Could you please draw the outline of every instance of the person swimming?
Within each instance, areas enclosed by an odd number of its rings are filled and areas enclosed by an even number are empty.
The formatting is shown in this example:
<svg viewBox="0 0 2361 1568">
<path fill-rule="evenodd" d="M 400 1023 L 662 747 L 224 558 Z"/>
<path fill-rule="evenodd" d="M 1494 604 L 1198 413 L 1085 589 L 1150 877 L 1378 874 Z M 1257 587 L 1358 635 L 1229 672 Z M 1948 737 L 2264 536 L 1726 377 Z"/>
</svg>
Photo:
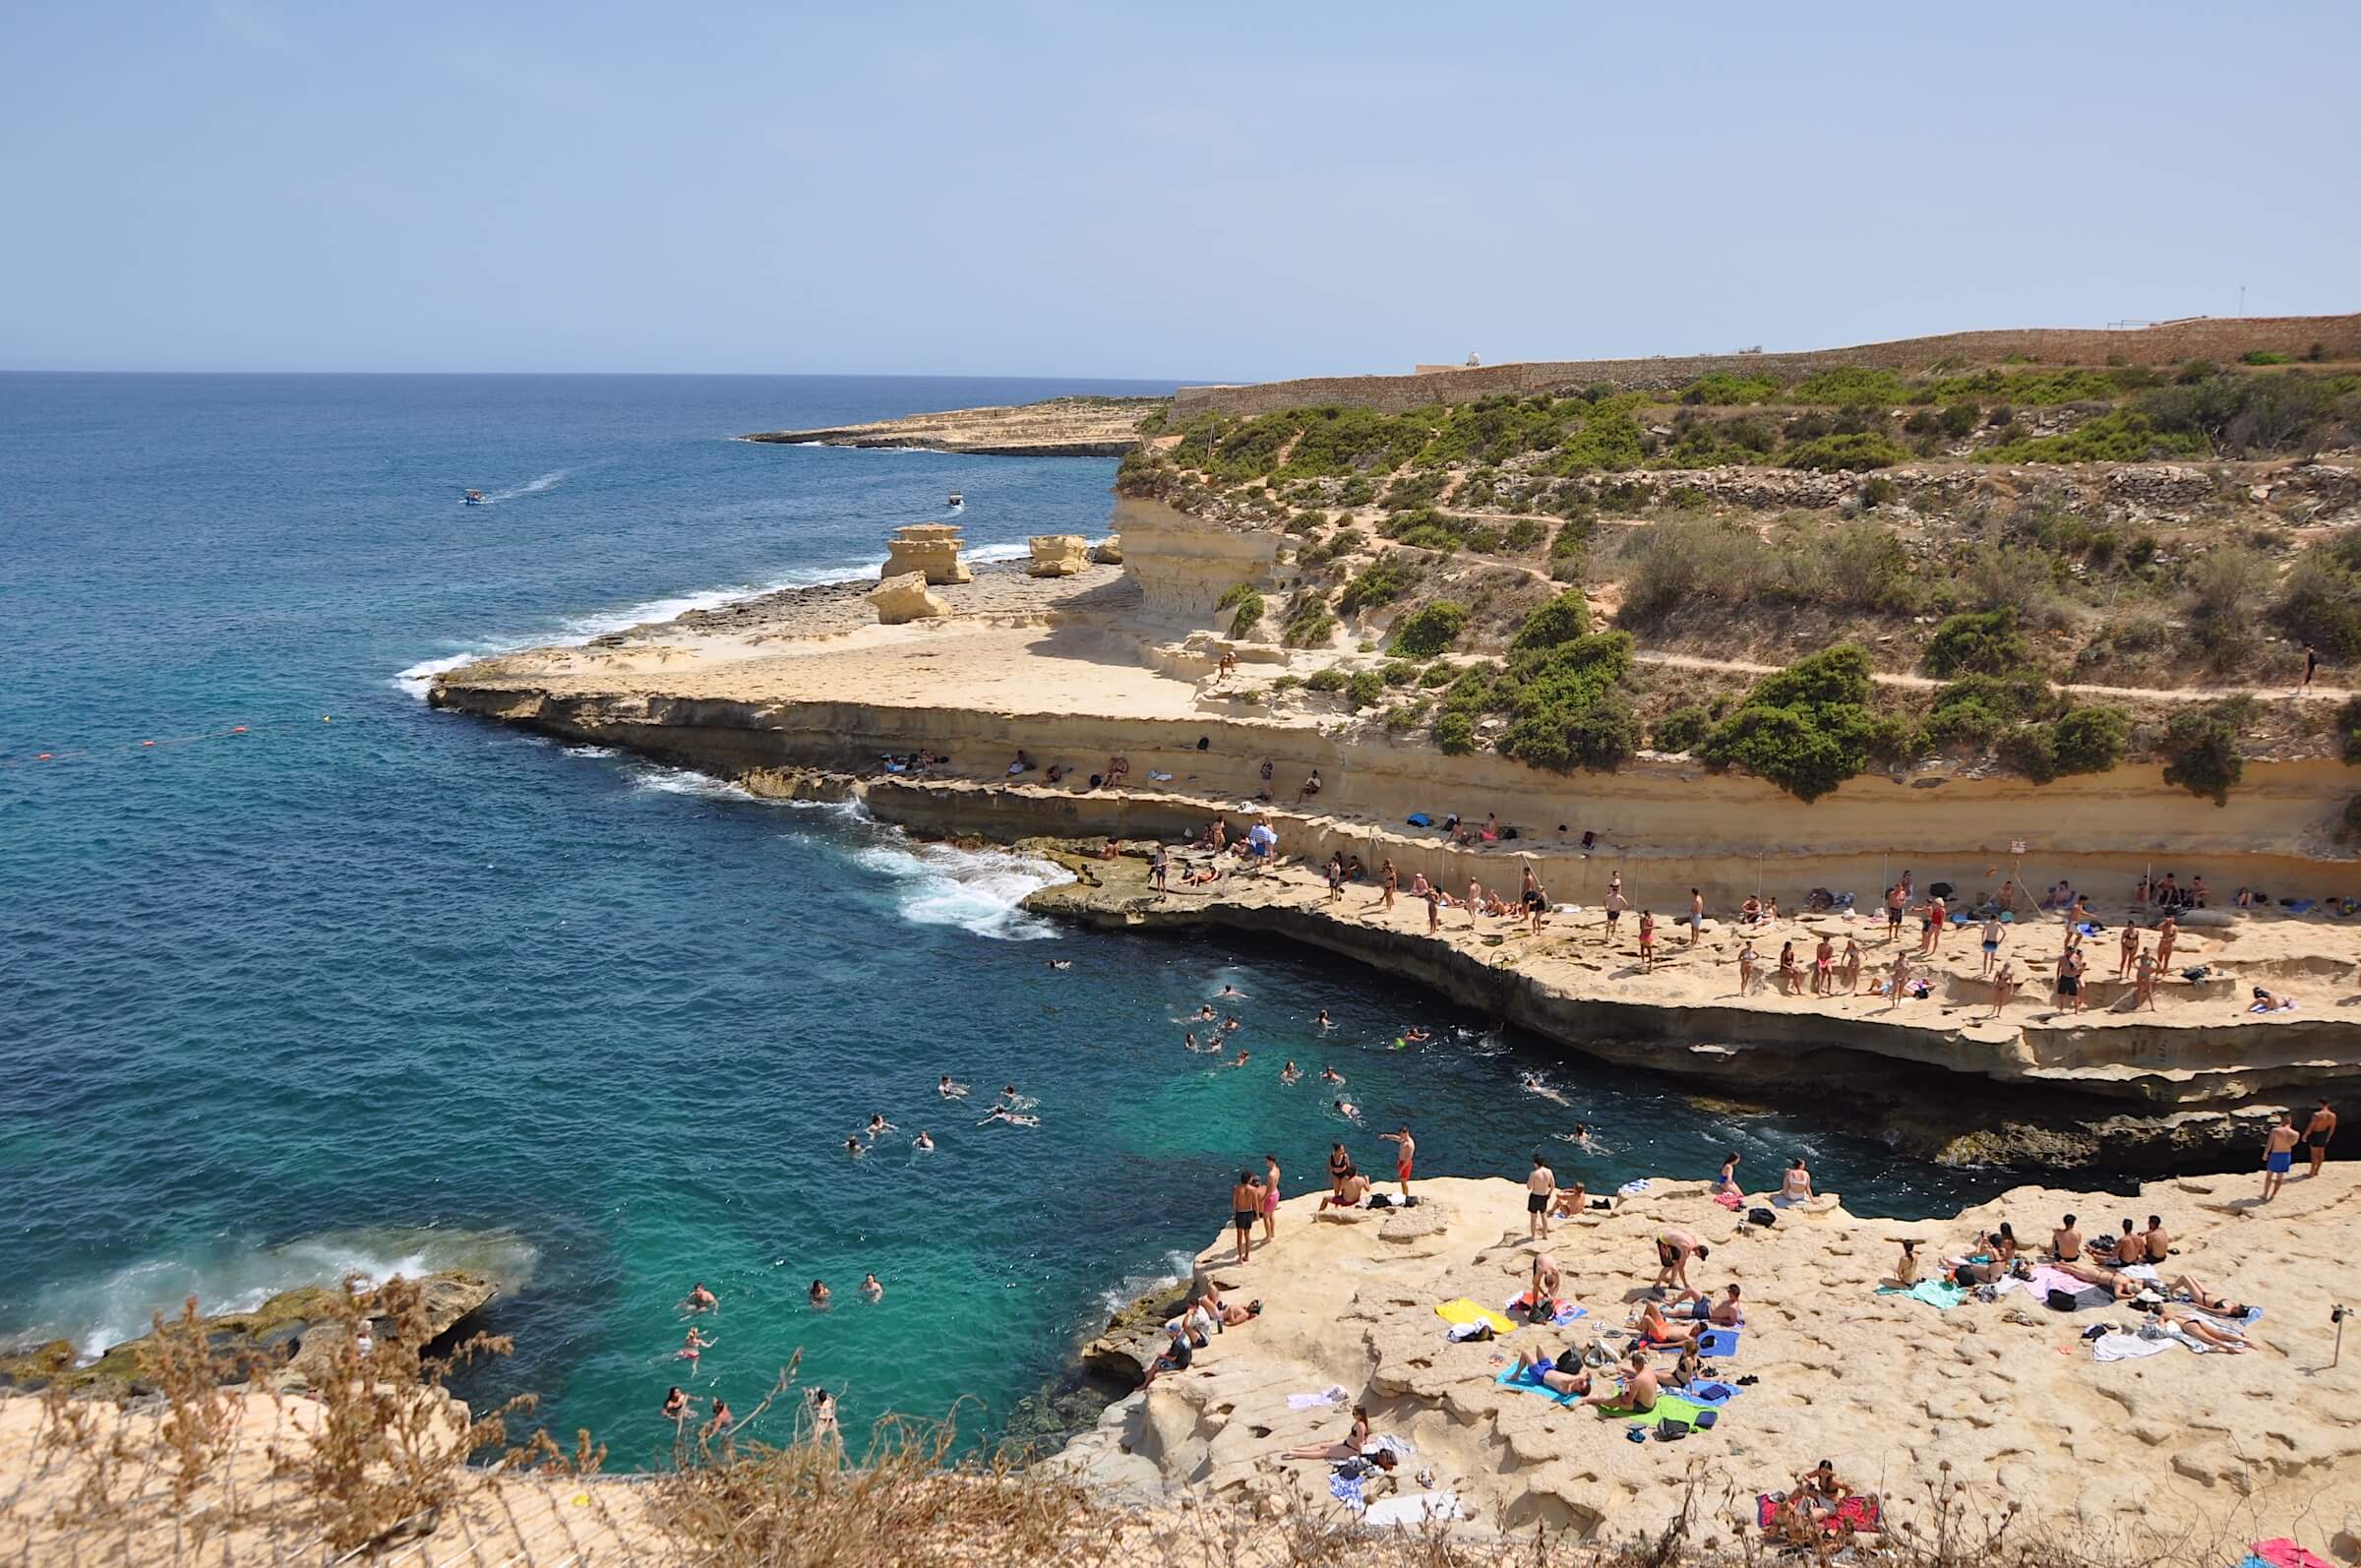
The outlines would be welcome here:
<svg viewBox="0 0 2361 1568">
<path fill-rule="evenodd" d="M 1235 1031 L 1241 1027 L 1241 1021 L 1234 1015 L 1224 1017 L 1222 1024 L 1222 1031 L 1226 1033 Z"/>
<path fill-rule="evenodd" d="M 1284 1084 L 1292 1084 L 1300 1080 L 1302 1073 L 1291 1057 L 1285 1064 L 1280 1074 L 1280 1081 Z"/>
<path fill-rule="evenodd" d="M 1233 1068 L 1241 1068 L 1246 1065 L 1249 1059 L 1250 1053 L 1242 1050 L 1238 1053 L 1236 1058 L 1228 1064 Z"/>
<path fill-rule="evenodd" d="M 995 1105 L 976 1125 L 982 1126 L 998 1121 L 1012 1125 L 1032 1127 L 1039 1125 L 1039 1117 L 1018 1113 L 1003 1105 Z"/>
<path fill-rule="evenodd" d="M 1343 1075 L 1335 1071 L 1332 1065 L 1324 1065 L 1320 1076 L 1322 1081 L 1342 1085 L 1347 1081 Z"/>
<path fill-rule="evenodd" d="M 1222 989 L 1217 995 L 1217 1000 L 1235 998 L 1243 1000 L 1243 995 L 1233 985 L 1225 984 Z"/>
<path fill-rule="evenodd" d="M 927 1130 L 922 1129 L 913 1141 L 914 1148 L 921 1152 L 931 1152 L 935 1150 L 936 1144 Z"/>
<path fill-rule="evenodd" d="M 964 1098 L 969 1094 L 969 1086 L 956 1082 L 946 1073 L 941 1076 L 938 1086 L 938 1095 L 945 1100 Z"/>
<path fill-rule="evenodd" d="M 694 1285 L 684 1302 L 685 1307 L 691 1311 L 703 1311 L 717 1308 L 719 1299 L 699 1281 Z"/>
<path fill-rule="evenodd" d="M 1521 1086 L 1529 1092 L 1560 1104 L 1567 1104 L 1565 1097 L 1561 1092 L 1549 1086 L 1540 1075 L 1530 1072 L 1523 1075 Z"/>
<path fill-rule="evenodd" d="M 1055 971 L 1060 971 L 1069 970 L 1072 966 L 1072 961 L 1067 959 L 1051 959 L 1046 961 L 1047 967 Z"/>
<path fill-rule="evenodd" d="M 1184 1034 L 1183 1048 L 1193 1053 L 1198 1050 L 1196 1038 L 1192 1030 Z"/>
<path fill-rule="evenodd" d="M 690 1411 L 690 1400 L 681 1388 L 676 1385 L 670 1387 L 663 1403 L 661 1413 L 665 1418 L 676 1420 L 684 1419 Z"/>
<path fill-rule="evenodd" d="M 1339 1114 L 1352 1120 L 1359 1121 L 1362 1114 L 1359 1107 L 1348 1101 L 1340 1098 L 1333 1102 L 1333 1107 Z"/>
<path fill-rule="evenodd" d="M 865 1147 L 862 1143 L 860 1137 L 856 1135 L 848 1135 L 845 1144 L 847 1154 L 855 1158 L 861 1157 L 866 1151 Z"/>
<path fill-rule="evenodd" d="M 885 1130 L 896 1130 L 893 1124 L 880 1114 L 873 1114 L 867 1127 L 868 1135 L 873 1141 Z"/>
<path fill-rule="evenodd" d="M 822 1280 L 816 1278 L 812 1283 L 808 1294 L 810 1302 L 815 1308 L 824 1308 L 829 1304 L 831 1293 Z"/>
<path fill-rule="evenodd" d="M 1211 1022 L 1219 1017 L 1218 1011 L 1210 1001 L 1201 1006 L 1196 1016 L 1200 1019 Z"/>
<path fill-rule="evenodd" d="M 1400 1039 L 1410 1044 L 1424 1043 L 1431 1039 L 1430 1032 L 1423 1028 L 1413 1026 L 1405 1030 Z"/>
<path fill-rule="evenodd" d="M 884 1288 L 872 1271 L 866 1274 L 861 1289 L 863 1295 L 873 1302 L 880 1300 L 884 1293 Z"/>
<path fill-rule="evenodd" d="M 683 1347 L 676 1355 L 676 1358 L 685 1358 L 695 1362 L 698 1360 L 702 1350 L 717 1343 L 714 1339 L 703 1336 L 699 1330 L 694 1326 L 689 1329 Z"/>
<path fill-rule="evenodd" d="M 1333 1021 L 1327 1009 L 1321 1008 L 1317 1014 L 1315 1021 L 1315 1026 L 1323 1031 L 1333 1028 Z"/>
</svg>

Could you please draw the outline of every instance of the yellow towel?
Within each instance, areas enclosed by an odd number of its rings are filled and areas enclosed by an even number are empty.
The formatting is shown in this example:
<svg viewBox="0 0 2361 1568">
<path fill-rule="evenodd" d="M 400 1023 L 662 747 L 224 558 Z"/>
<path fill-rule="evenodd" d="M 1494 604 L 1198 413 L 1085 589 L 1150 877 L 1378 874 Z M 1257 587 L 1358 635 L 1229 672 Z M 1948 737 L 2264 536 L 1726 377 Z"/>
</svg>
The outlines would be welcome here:
<svg viewBox="0 0 2361 1568">
<path fill-rule="evenodd" d="M 1456 1326 L 1481 1321 L 1489 1322 L 1497 1336 L 1512 1333 L 1517 1325 L 1503 1314 L 1483 1307 L 1469 1298 L 1462 1297 L 1436 1305 L 1434 1309 L 1444 1320 Z"/>
</svg>

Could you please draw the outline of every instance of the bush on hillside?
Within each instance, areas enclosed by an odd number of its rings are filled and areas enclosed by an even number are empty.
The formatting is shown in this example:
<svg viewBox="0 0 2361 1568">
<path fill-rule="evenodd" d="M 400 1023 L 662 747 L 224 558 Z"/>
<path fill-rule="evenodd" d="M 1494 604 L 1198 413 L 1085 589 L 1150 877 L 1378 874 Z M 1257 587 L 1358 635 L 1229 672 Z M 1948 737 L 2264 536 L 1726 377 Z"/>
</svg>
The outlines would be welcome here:
<svg viewBox="0 0 2361 1568">
<path fill-rule="evenodd" d="M 1452 646 L 1466 627 L 1470 612 L 1466 606 L 1451 600 L 1435 600 L 1395 621 L 1388 651 L 1411 658 L 1430 658 Z"/>
<path fill-rule="evenodd" d="M 1944 679 L 1969 673 L 1998 677 L 2024 671 L 2031 661 L 2031 650 L 2018 630 L 2018 612 L 2012 607 L 1958 614 L 1944 620 L 1930 638 L 1921 660 L 1928 673 Z"/>
<path fill-rule="evenodd" d="M 2287 577 L 2273 612 L 2276 620 L 2295 639 L 2313 644 L 2324 657 L 2340 660 L 2361 654 L 2361 538 L 2348 534 L 2308 551 Z"/>
<path fill-rule="evenodd" d="M 1217 603 L 1217 609 L 1237 609 L 1230 632 L 1234 637 L 1242 639 L 1250 635 L 1262 619 L 1266 611 L 1266 604 L 1261 594 L 1249 585 L 1241 584 L 1228 592 Z"/>
<path fill-rule="evenodd" d="M 1832 434 L 1797 444 L 1788 450 L 1782 459 L 1784 467 L 1824 471 L 1856 471 L 1883 468 L 1908 460 L 1912 453 L 1880 433 Z"/>
<path fill-rule="evenodd" d="M 1375 706 L 1383 699 L 1384 682 L 1377 670 L 1360 670 L 1351 675 L 1346 684 L 1346 694 L 1351 706 L 1358 710 Z"/>
<path fill-rule="evenodd" d="M 1346 614 L 1390 603 L 1404 596 L 1419 580 L 1422 573 L 1406 561 L 1401 552 L 1390 552 L 1371 562 L 1348 582 L 1338 602 L 1338 609 Z"/>
<path fill-rule="evenodd" d="M 2098 773 L 2110 770 L 2120 762 L 2130 736 L 2131 718 L 2122 708 L 2101 705 L 2073 709 L 2054 721 L 2054 753 L 2058 774 Z"/>
<path fill-rule="evenodd" d="M 1436 716 L 1431 732 L 1437 747 L 1447 754 L 1467 754 L 1475 750 L 1475 715 L 1466 712 L 1447 710 Z"/>
<path fill-rule="evenodd" d="M 1693 752 L 1713 728 L 1714 720 L 1709 710 L 1702 705 L 1690 704 L 1665 715 L 1656 725 L 1653 738 L 1654 749 L 1660 752 L 1672 753 Z"/>
<path fill-rule="evenodd" d="M 1839 644 L 1761 680 L 1740 707 L 1707 736 L 1697 754 L 1717 770 L 1739 765 L 1810 803 L 1864 770 L 1872 756 L 1901 745 L 1901 727 L 1872 713 L 1866 705 L 1871 684 L 1868 655 L 1856 645 Z"/>
<path fill-rule="evenodd" d="M 2243 699 L 2202 707 L 2190 707 L 2176 713 L 2169 722 L 2161 749 L 2165 758 L 2164 781 L 2226 807 L 2227 791 L 2243 777 L 2243 758 L 2238 748 L 2238 725 L 2246 710 Z"/>
<path fill-rule="evenodd" d="M 1990 463 L 2128 462 L 2209 456 L 2211 444 L 2200 433 L 2163 428 L 2149 415 L 2131 409 L 2118 409 L 2089 420 L 2061 435 L 2041 437 L 2026 436 L 1986 448 L 1975 454 L 1978 460 Z"/>
<path fill-rule="evenodd" d="M 1307 690 L 1323 693 L 1335 693 L 1344 691 L 1348 683 L 1348 673 L 1338 666 L 1329 666 L 1316 671 L 1305 680 L 1304 684 Z"/>
<path fill-rule="evenodd" d="M 1536 766 L 1566 772 L 1576 767 L 1602 771 L 1613 769 L 1639 750 L 1641 735 L 1638 718 L 1617 686 L 1632 666 L 1632 641 L 1626 633 L 1614 633 L 1577 638 L 1517 653 L 1505 674 L 1490 683 L 1483 699 L 1495 707 L 1504 707 L 1513 720 L 1499 741 L 1499 751 Z"/>
<path fill-rule="evenodd" d="M 2349 764 L 2361 764 L 2361 696 L 2350 697 L 2339 709 L 2334 720 L 2343 760 Z"/>
<path fill-rule="evenodd" d="M 1560 592 L 1529 612 L 1512 642 L 1512 651 L 1548 648 L 1587 635 L 1591 630 L 1586 600 L 1578 588 L 1570 588 Z"/>
</svg>

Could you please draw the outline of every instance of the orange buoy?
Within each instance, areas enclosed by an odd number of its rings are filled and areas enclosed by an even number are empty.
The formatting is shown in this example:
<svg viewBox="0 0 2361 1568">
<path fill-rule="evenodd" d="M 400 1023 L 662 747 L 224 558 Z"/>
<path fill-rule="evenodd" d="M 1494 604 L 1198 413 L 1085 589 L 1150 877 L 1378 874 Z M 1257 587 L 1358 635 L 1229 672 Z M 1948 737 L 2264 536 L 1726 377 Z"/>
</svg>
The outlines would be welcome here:
<svg viewBox="0 0 2361 1568">
<path fill-rule="evenodd" d="M 240 725 L 233 727 L 232 734 L 243 734 L 247 733 L 247 726 Z"/>
<path fill-rule="evenodd" d="M 141 743 L 144 748 L 152 748 L 157 744 L 152 740 L 148 740 Z"/>
<path fill-rule="evenodd" d="M 41 760 L 46 760 L 53 759 L 54 754 L 46 753 L 36 754 L 36 759 Z"/>
</svg>

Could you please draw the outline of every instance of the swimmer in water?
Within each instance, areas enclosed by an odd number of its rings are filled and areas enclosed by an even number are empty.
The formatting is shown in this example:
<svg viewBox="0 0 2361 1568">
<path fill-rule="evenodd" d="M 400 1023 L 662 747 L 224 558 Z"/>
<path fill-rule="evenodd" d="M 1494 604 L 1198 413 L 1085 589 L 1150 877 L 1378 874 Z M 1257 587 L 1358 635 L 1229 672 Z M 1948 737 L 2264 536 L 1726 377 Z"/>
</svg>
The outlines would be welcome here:
<svg viewBox="0 0 2361 1568">
<path fill-rule="evenodd" d="M 1411 1044 L 1424 1043 L 1431 1038 L 1430 1033 L 1423 1028 L 1412 1027 L 1405 1030 L 1402 1039 Z"/>
<path fill-rule="evenodd" d="M 1051 969 L 1057 971 L 1062 971 L 1070 969 L 1073 961 L 1064 959 L 1052 959 L 1047 961 L 1047 966 Z"/>
<path fill-rule="evenodd" d="M 1018 1114 L 1001 1105 L 995 1105 L 978 1123 L 979 1127 L 997 1121 L 1019 1126 L 1037 1126 L 1039 1122 L 1036 1116 Z"/>
<path fill-rule="evenodd" d="M 698 1281 L 685 1299 L 684 1304 L 689 1311 L 701 1311 L 715 1309 L 718 1305 L 717 1297 L 706 1288 L 702 1282 Z"/>
<path fill-rule="evenodd" d="M 873 1272 L 865 1275 L 861 1289 L 864 1296 L 874 1302 L 881 1299 L 885 1290 Z"/>
<path fill-rule="evenodd" d="M 1324 1031 L 1333 1028 L 1333 1021 L 1328 1011 L 1324 1008 L 1319 1010 L 1315 1021 L 1316 1027 Z"/>
<path fill-rule="evenodd" d="M 1320 1076 L 1322 1081 L 1342 1085 L 1347 1081 L 1344 1076 L 1334 1070 L 1332 1065 L 1324 1065 Z"/>
<path fill-rule="evenodd" d="M 914 1148 L 921 1152 L 931 1152 L 935 1150 L 936 1144 L 927 1130 L 922 1129 L 914 1140 Z"/>
<path fill-rule="evenodd" d="M 1284 1064 L 1279 1080 L 1284 1084 L 1293 1084 L 1300 1080 L 1302 1072 L 1291 1058 Z"/>
<path fill-rule="evenodd" d="M 1184 1049 L 1193 1053 L 1198 1049 L 1196 1038 L 1192 1030 L 1184 1034 Z"/>
<path fill-rule="evenodd" d="M 1217 995 L 1217 1000 L 1231 998 L 1242 998 L 1243 994 L 1238 991 L 1234 985 L 1225 984 L 1221 991 Z"/>
<path fill-rule="evenodd" d="M 1217 1010 L 1210 1001 L 1201 1006 L 1197 1015 L 1199 1019 L 1207 1021 L 1214 1021 L 1218 1016 Z"/>
<path fill-rule="evenodd" d="M 1578 1123 L 1571 1140 L 1586 1153 L 1595 1152 L 1587 1123 Z"/>
<path fill-rule="evenodd" d="M 677 1354 L 677 1358 L 685 1358 L 695 1362 L 698 1359 L 702 1350 L 713 1345 L 716 1341 L 702 1335 L 698 1329 L 693 1326 L 689 1330 L 682 1349 Z"/>
<path fill-rule="evenodd" d="M 1229 1065 L 1234 1068 L 1243 1067 L 1248 1063 L 1250 1054 L 1242 1049 Z"/>
<path fill-rule="evenodd" d="M 1222 1028 L 1225 1033 L 1235 1031 L 1242 1026 L 1241 1020 L 1235 1016 L 1228 1016 L 1223 1021 Z"/>
<path fill-rule="evenodd" d="M 948 1073 L 941 1076 L 938 1086 L 938 1095 L 946 1100 L 966 1097 L 969 1091 L 968 1085 L 954 1082 Z"/>
<path fill-rule="evenodd" d="M 881 1114 L 874 1114 L 868 1124 L 868 1134 L 873 1141 L 885 1130 L 896 1130 L 894 1124 L 886 1120 Z"/>
<path fill-rule="evenodd" d="M 1561 1104 L 1566 1104 L 1564 1096 L 1558 1091 L 1550 1087 L 1537 1074 L 1527 1072 L 1522 1077 L 1521 1086 L 1527 1091 Z"/>
<path fill-rule="evenodd" d="M 848 1135 L 845 1145 L 848 1155 L 855 1158 L 861 1157 L 866 1151 L 858 1135 Z"/>
<path fill-rule="evenodd" d="M 825 1308 L 829 1303 L 831 1293 L 821 1280 L 815 1278 L 808 1293 L 811 1304 L 817 1308 Z"/>
<path fill-rule="evenodd" d="M 1361 1118 L 1360 1108 L 1348 1101 L 1340 1098 L 1333 1103 L 1335 1109 L 1340 1115 L 1358 1122 Z"/>
</svg>

